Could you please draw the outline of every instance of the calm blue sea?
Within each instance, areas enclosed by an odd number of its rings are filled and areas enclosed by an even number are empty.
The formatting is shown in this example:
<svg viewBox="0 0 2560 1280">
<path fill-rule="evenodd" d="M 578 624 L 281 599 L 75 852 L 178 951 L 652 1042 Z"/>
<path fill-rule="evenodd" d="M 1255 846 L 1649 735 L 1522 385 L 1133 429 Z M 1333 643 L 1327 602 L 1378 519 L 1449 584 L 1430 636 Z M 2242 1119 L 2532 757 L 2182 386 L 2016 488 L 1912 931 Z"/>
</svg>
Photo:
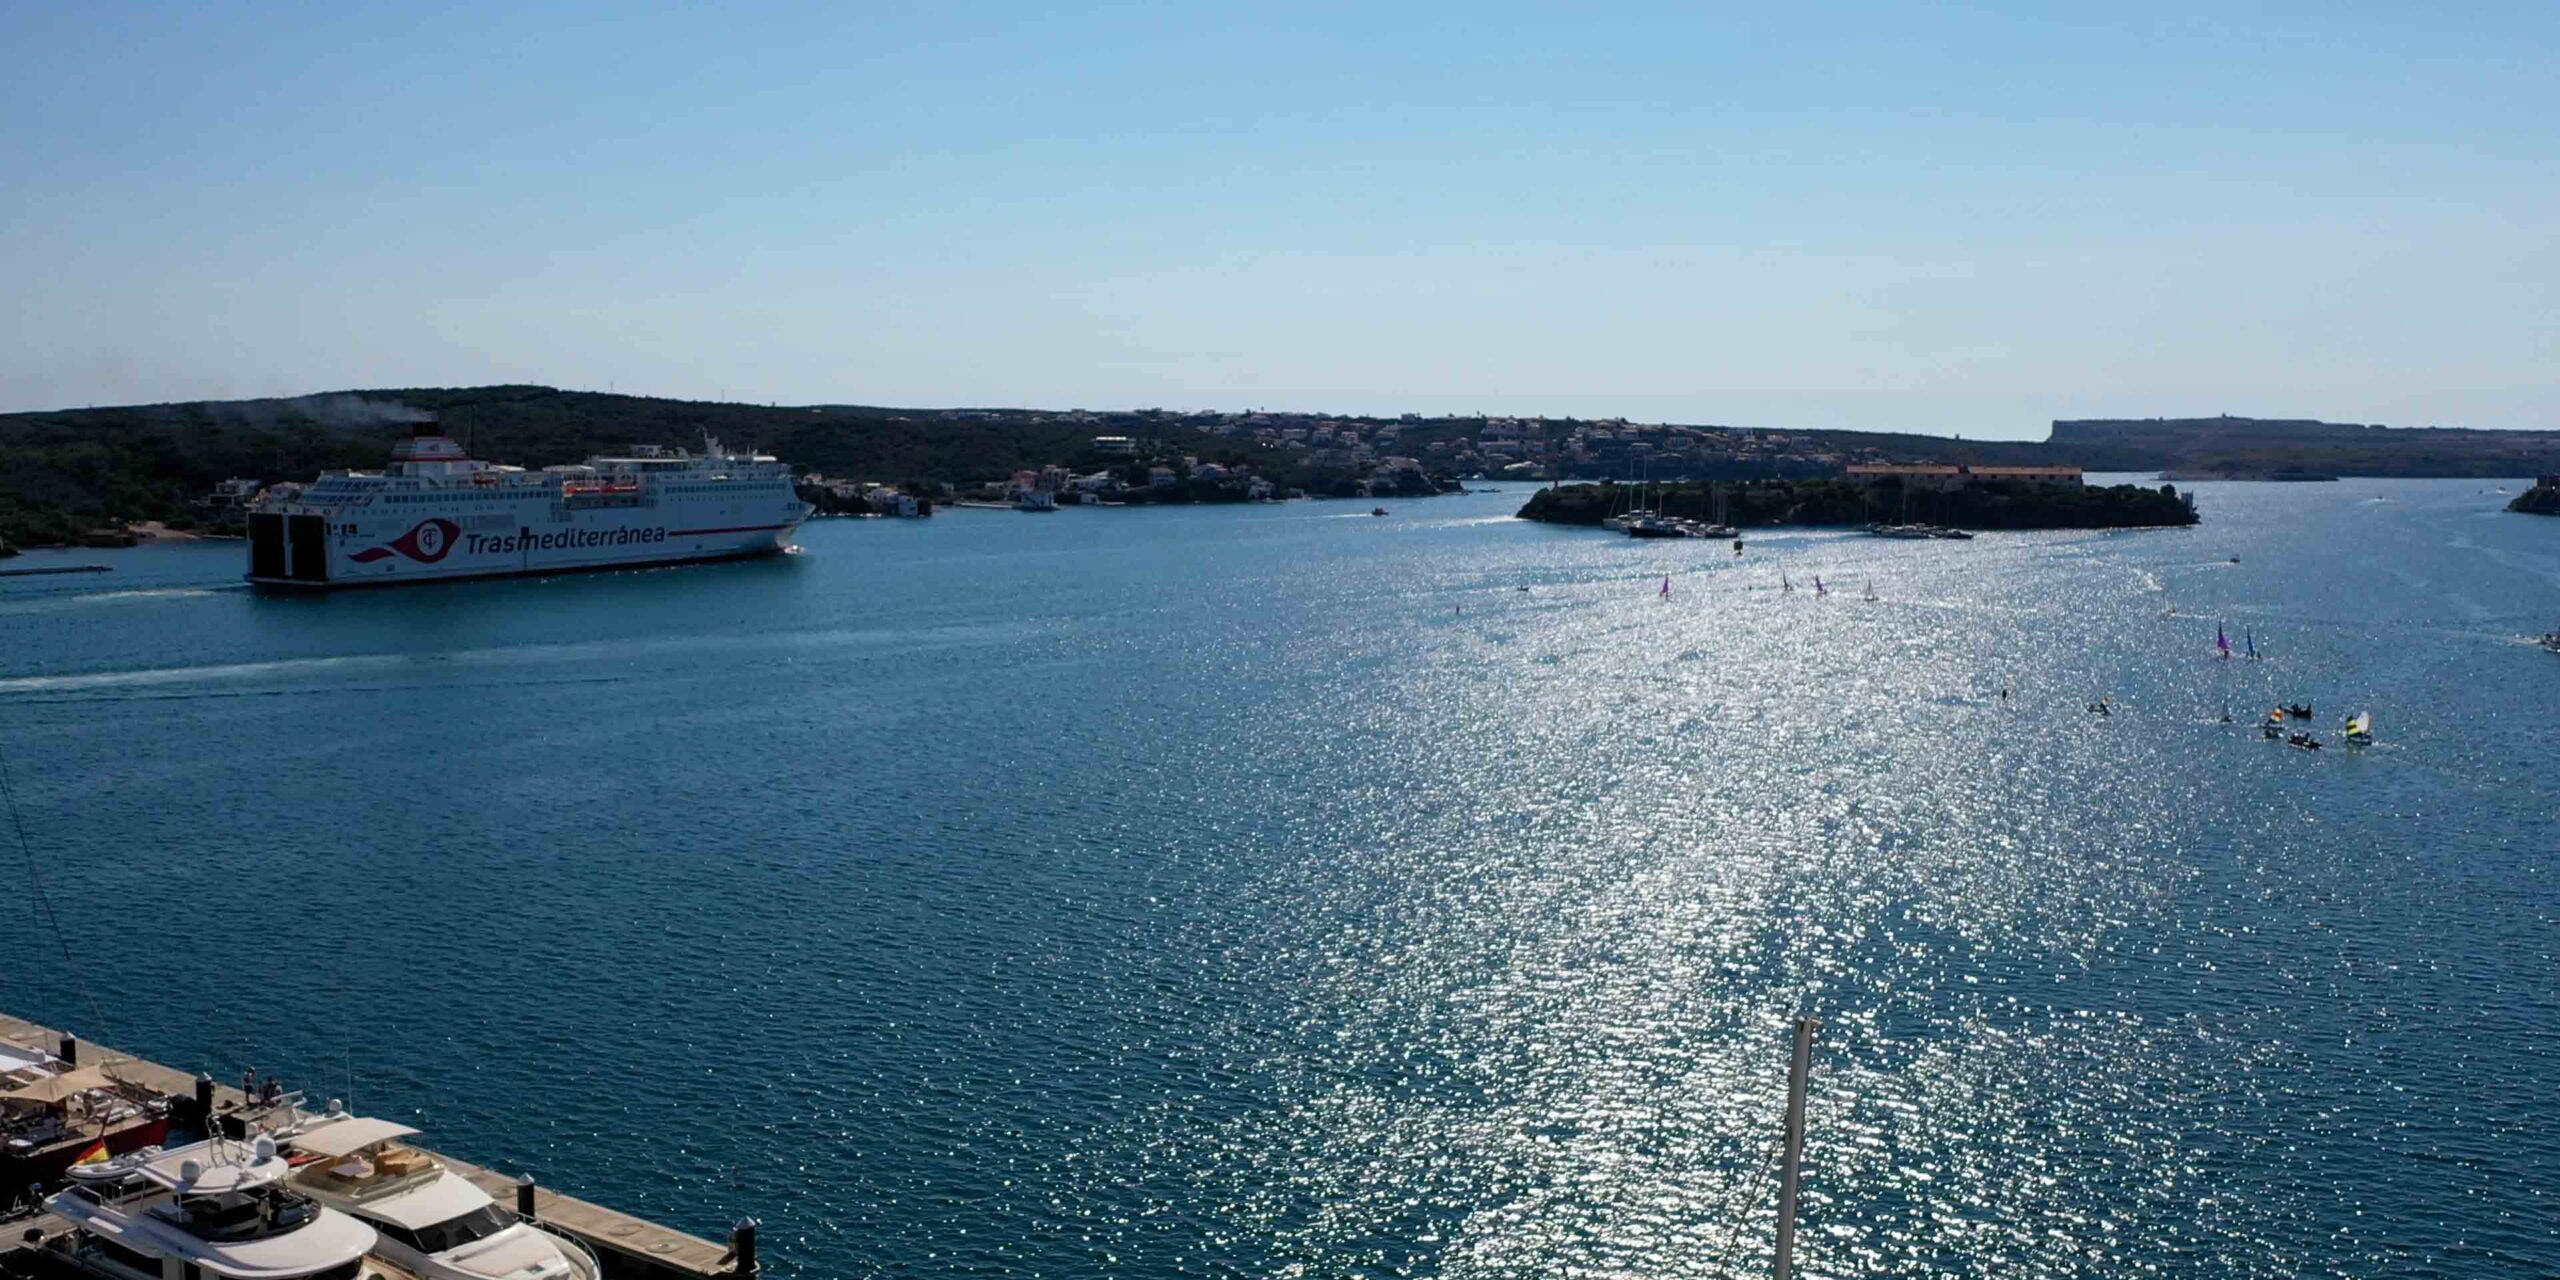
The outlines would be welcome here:
<svg viewBox="0 0 2560 1280">
<path fill-rule="evenodd" d="M 28 905 L 0 918 L 0 1006 L 177 1064 L 266 1071 L 426 1128 L 435 1145 L 711 1236 L 757 1214 L 777 1270 L 799 1276 L 1745 1276 L 1766 1272 L 1789 1013 L 1818 1012 L 1803 1264 L 1815 1276 L 2509 1276 L 2560 1273 L 2559 661 L 2529 639 L 2560 624 L 2560 522 L 2507 515 L 2487 482 L 2200 485 L 2201 529 L 1901 543 L 1802 531 L 1725 545 L 1648 543 L 1509 520 L 1526 490 L 1392 504 L 945 515 L 812 526 L 802 554 L 767 563 L 279 600 L 238 589 L 238 544 L 26 556 L 114 564 L 108 576 L 0 580 L 0 743 L 78 978 Z M 2262 742 L 2251 723 L 2277 699 L 2312 702 L 2326 751 Z M 2370 709 L 2381 744 L 2346 751 L 2336 724 Z M 2267 659 L 2216 661 L 2216 622 Z"/>
</svg>

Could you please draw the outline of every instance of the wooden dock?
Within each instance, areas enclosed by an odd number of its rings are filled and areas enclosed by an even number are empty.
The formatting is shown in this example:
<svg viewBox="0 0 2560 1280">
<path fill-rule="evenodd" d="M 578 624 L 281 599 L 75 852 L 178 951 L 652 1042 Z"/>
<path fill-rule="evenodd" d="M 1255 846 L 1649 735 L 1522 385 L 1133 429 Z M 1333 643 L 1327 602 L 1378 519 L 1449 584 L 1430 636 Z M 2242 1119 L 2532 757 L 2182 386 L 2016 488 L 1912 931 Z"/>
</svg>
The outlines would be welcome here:
<svg viewBox="0 0 2560 1280">
<path fill-rule="evenodd" d="M 430 1153 L 453 1171 L 471 1180 L 502 1205 L 523 1209 L 525 1192 L 532 1196 L 531 1215 L 547 1226 L 585 1242 L 602 1263 L 607 1280 L 723 1280 L 755 1274 L 756 1262 L 751 1225 L 728 1247 L 542 1187 L 521 1185 L 517 1178 L 439 1153 Z M 73 1049 L 78 1064 L 100 1066 L 112 1075 L 186 1102 L 198 1097 L 198 1076 L 83 1040 Z M 0 1255 L 61 1234 L 64 1224 L 49 1214 L 0 1222 Z M 0 1012 L 0 1041 L 62 1055 L 64 1033 Z M 238 1087 L 212 1084 L 214 1119 L 243 1110 L 249 1101 Z"/>
</svg>

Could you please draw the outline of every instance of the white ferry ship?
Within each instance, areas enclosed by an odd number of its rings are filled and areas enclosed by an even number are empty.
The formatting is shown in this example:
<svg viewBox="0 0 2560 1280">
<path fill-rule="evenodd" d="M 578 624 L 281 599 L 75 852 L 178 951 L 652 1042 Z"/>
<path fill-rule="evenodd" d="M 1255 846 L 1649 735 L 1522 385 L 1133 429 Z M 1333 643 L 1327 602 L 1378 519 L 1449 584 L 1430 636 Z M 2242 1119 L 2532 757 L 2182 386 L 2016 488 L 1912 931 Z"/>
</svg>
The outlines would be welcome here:
<svg viewBox="0 0 2560 1280">
<path fill-rule="evenodd" d="M 652 447 L 536 471 L 479 461 L 430 424 L 394 447 L 391 464 L 382 472 L 331 472 L 288 496 L 264 502 L 250 514 L 249 582 L 262 586 L 307 589 L 564 572 L 754 557 L 787 550 L 812 508 L 798 499 L 785 466 L 772 456 L 728 452 L 707 436 L 704 454 Z"/>
</svg>

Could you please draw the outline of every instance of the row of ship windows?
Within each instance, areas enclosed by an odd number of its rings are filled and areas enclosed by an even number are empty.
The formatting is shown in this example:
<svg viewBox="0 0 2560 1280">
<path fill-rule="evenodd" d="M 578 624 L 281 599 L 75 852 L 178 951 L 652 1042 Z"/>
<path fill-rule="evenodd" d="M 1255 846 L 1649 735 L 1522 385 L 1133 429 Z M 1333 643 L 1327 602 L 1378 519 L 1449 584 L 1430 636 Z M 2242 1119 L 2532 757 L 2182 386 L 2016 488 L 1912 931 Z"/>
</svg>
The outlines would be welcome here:
<svg viewBox="0 0 2560 1280">
<path fill-rule="evenodd" d="M 482 494 L 450 492 L 375 495 L 382 501 L 399 504 L 432 503 L 447 504 L 468 501 L 513 501 L 554 496 L 550 489 L 540 488 L 514 493 Z M 721 492 L 735 492 L 739 482 L 655 486 L 658 492 L 671 494 Z M 315 490 L 309 495 L 314 499 L 357 496 L 353 491 Z"/>
<path fill-rule="evenodd" d="M 513 501 L 546 497 L 547 491 L 535 490 L 517 494 L 469 494 L 447 493 L 397 494 L 388 496 L 386 500 L 393 503 L 434 503 L 447 505 L 464 502 Z"/>
</svg>

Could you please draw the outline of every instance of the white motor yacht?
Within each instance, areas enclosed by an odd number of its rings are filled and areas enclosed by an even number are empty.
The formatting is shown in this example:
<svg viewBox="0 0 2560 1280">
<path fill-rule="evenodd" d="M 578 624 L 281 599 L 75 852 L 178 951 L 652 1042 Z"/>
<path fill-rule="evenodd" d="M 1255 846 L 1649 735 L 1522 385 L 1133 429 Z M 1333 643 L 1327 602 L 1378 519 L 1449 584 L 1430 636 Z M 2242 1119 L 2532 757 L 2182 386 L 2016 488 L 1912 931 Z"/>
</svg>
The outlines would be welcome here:
<svg viewBox="0 0 2560 1280">
<path fill-rule="evenodd" d="M 432 1155 L 402 1142 L 418 1130 L 394 1122 L 333 1112 L 310 1120 L 283 1136 L 296 1166 L 291 1185 L 317 1201 L 356 1217 L 380 1235 L 377 1253 L 428 1280 L 598 1280 L 600 1265 L 583 1247 L 504 1210 L 472 1182 L 446 1167 Z"/>
<path fill-rule="evenodd" d="M 73 1185 L 47 1199 L 45 1207 L 75 1228 L 66 1254 L 82 1271 L 111 1280 L 415 1280 L 407 1272 L 368 1257 L 376 1245 L 376 1232 L 354 1218 L 319 1204 L 287 1185 L 289 1166 L 269 1137 L 247 1142 L 211 1140 L 148 1155 L 142 1153 L 75 1172 Z"/>
</svg>

